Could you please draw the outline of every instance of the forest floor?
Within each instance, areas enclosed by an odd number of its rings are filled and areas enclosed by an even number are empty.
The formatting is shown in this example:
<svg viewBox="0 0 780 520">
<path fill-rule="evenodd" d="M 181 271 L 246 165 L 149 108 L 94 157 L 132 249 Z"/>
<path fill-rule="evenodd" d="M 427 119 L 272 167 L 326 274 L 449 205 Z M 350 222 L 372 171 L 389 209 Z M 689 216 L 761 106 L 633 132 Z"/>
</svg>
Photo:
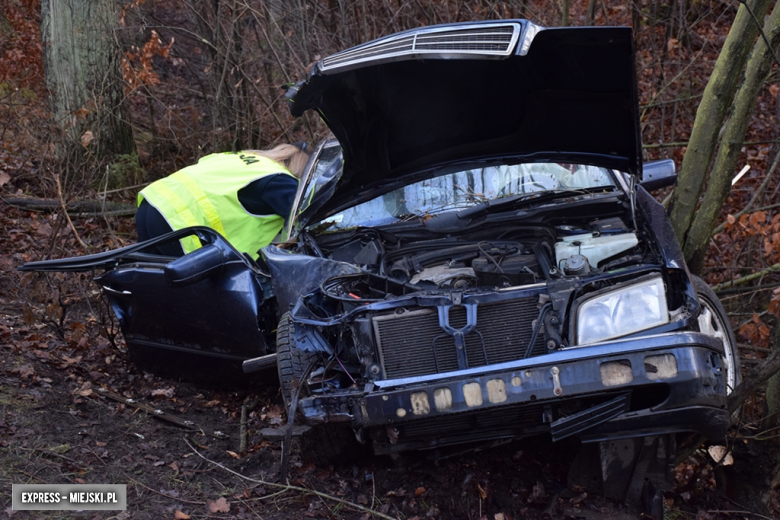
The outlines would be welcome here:
<svg viewBox="0 0 780 520">
<path fill-rule="evenodd" d="M 281 444 L 259 440 L 258 430 L 283 424 L 283 406 L 274 372 L 262 374 L 256 381 L 221 386 L 163 378 L 139 371 L 129 360 L 95 286 L 84 274 L 32 274 L 15 271 L 22 263 L 42 257 L 52 246 L 52 217 L 13 208 L 0 202 L 0 269 L 0 488 L 9 491 L 12 483 L 126 483 L 129 503 L 124 512 L 14 512 L 8 492 L 0 493 L 0 517 L 33 518 L 198 519 L 203 518 L 327 518 L 480 519 L 636 519 L 625 506 L 567 486 L 569 466 L 578 446 L 572 444 L 553 445 L 547 438 L 526 439 L 479 451 L 450 452 L 435 460 L 422 452 L 395 460 L 367 455 L 356 464 L 322 468 L 293 454 L 288 484 L 279 483 Z M 773 518 L 780 512 L 773 489 L 778 456 L 773 441 L 755 439 L 749 424 L 732 435 L 735 465 L 719 468 L 701 451 L 676 468 L 676 488 L 666 493 L 666 519 Z M 105 247 L 119 247 L 132 228 L 132 219 L 115 219 L 110 225 L 93 219 L 74 220 L 74 228 L 86 238 L 99 237 Z M 247 449 L 239 451 L 241 408 L 249 398 L 260 403 L 248 415 Z M 139 403 L 164 412 L 168 421 L 135 406 Z M 185 429 L 175 423 L 187 420 L 195 425 Z M 119 396 L 135 400 L 129 404 L 116 401 Z"/>
</svg>

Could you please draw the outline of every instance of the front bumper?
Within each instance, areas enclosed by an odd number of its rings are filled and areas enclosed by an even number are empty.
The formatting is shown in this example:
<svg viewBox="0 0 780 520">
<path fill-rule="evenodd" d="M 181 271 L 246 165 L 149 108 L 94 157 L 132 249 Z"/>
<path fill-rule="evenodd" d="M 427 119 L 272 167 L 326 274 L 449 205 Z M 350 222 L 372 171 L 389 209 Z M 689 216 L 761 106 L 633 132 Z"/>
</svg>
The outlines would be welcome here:
<svg viewBox="0 0 780 520">
<path fill-rule="evenodd" d="M 451 442 L 463 442 L 465 435 L 481 440 L 549 431 L 557 439 L 575 435 L 586 441 L 695 430 L 713 440 L 724 437 L 729 423 L 725 377 L 721 366 L 722 345 L 712 338 L 696 332 L 677 332 L 608 342 L 587 347 L 571 348 L 546 355 L 474 369 L 395 380 L 378 381 L 363 390 L 351 389 L 325 393 L 301 399 L 299 408 L 307 424 L 348 420 L 355 427 L 385 426 L 414 429 L 416 423 L 432 425 L 426 431 L 437 431 L 437 421 L 444 425 L 450 416 L 471 417 L 452 432 Z M 492 418 L 481 433 L 479 416 Z M 529 415 L 531 420 L 519 421 L 517 417 Z"/>
</svg>

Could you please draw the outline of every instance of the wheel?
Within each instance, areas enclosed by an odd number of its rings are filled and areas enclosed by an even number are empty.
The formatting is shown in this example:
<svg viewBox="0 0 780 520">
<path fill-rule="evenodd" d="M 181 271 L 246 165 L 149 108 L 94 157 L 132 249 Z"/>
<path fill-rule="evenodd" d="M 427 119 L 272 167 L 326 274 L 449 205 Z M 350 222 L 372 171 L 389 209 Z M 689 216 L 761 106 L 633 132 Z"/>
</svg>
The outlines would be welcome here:
<svg viewBox="0 0 780 520">
<path fill-rule="evenodd" d="M 293 336 L 294 326 L 289 313 L 285 313 L 280 320 L 277 330 L 276 344 L 277 358 L 277 369 L 285 408 L 289 411 L 291 400 L 295 389 L 302 383 L 300 379 L 311 361 L 317 357 L 317 353 L 302 351 L 295 347 L 295 341 Z"/>
<path fill-rule="evenodd" d="M 721 340 L 724 347 L 724 361 L 726 372 L 727 394 L 731 393 L 741 380 L 739 355 L 736 340 L 724 308 L 718 298 L 706 282 L 697 276 L 693 276 L 692 279 L 694 288 L 702 307 L 698 320 L 700 332 Z"/>
<path fill-rule="evenodd" d="M 335 423 L 326 423 L 314 426 L 298 440 L 300 451 L 303 458 L 312 460 L 320 466 L 326 466 L 332 464 L 349 462 L 360 450 L 354 433 L 350 425 Z M 294 390 L 303 383 L 301 379 L 309 364 L 319 353 L 300 350 L 295 346 L 294 331 L 294 324 L 289 313 L 285 313 L 278 324 L 276 345 L 277 351 L 277 365 L 280 384 L 283 399 L 289 418 L 290 406 Z"/>
</svg>

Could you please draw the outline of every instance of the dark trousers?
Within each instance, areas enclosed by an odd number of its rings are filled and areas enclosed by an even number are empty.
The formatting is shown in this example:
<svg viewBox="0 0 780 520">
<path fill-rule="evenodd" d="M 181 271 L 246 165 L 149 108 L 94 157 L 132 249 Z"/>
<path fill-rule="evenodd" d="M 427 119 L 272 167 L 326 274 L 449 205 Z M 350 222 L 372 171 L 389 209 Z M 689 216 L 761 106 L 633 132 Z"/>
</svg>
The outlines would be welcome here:
<svg viewBox="0 0 780 520">
<path fill-rule="evenodd" d="M 139 242 L 144 241 L 172 232 L 173 230 L 160 212 L 144 199 L 140 205 L 136 214 L 135 219 Z M 168 256 L 183 256 L 184 252 L 178 241 L 170 241 L 147 249 L 146 252 L 157 253 Z"/>
</svg>

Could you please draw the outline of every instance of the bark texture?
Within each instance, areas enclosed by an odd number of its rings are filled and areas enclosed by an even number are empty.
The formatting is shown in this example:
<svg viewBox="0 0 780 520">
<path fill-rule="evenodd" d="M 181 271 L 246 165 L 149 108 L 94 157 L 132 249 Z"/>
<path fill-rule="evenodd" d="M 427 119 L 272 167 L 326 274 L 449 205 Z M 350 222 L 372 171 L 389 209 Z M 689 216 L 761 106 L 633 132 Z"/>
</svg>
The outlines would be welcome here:
<svg viewBox="0 0 780 520">
<path fill-rule="evenodd" d="M 724 119 L 733 99 L 752 45 L 758 35 L 758 28 L 744 5 L 740 5 L 738 12 L 703 94 L 701 102 L 697 110 L 695 122 L 678 178 L 678 183 L 671 200 L 670 218 L 676 234 L 681 243 L 685 243 L 688 230 L 694 215 Z M 757 18 L 761 19 L 767 11 L 770 0 L 752 0 L 747 3 Z"/>
<path fill-rule="evenodd" d="M 52 113 L 63 137 L 57 153 L 58 159 L 70 173 L 83 167 L 86 155 L 103 160 L 117 154 L 131 154 L 135 152 L 128 112 L 124 99 L 124 83 L 121 70 L 121 54 L 113 33 L 117 23 L 116 4 L 110 0 L 42 0 L 41 36 L 44 50 L 44 68 Z"/>
<path fill-rule="evenodd" d="M 711 235 L 715 227 L 723 205 L 731 188 L 731 182 L 741 151 L 753 107 L 773 64 L 773 54 L 780 45 L 780 4 L 778 2 L 765 22 L 763 30 L 770 42 L 771 48 L 767 47 L 762 37 L 758 39 L 749 58 L 743 81 L 734 99 L 732 114 L 724 126 L 720 144 L 703 199 L 687 233 L 683 249 L 687 260 L 692 260 L 690 267 L 695 271 L 700 271 L 701 263 L 695 259 L 703 259 Z"/>
</svg>

